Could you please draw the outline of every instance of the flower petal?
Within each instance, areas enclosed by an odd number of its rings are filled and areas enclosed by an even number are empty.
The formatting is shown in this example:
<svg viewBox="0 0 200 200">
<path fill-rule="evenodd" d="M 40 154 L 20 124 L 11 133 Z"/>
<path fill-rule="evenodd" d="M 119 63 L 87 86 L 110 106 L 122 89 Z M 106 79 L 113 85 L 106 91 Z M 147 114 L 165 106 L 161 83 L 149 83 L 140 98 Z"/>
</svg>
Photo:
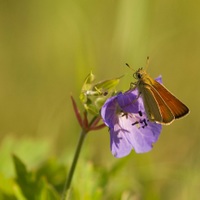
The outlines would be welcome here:
<svg viewBox="0 0 200 200">
<path fill-rule="evenodd" d="M 123 157 L 127 155 L 131 152 L 132 148 L 132 146 L 128 140 L 126 138 L 122 129 L 120 129 L 120 127 L 116 125 L 115 128 L 111 128 L 110 131 L 110 145 L 111 151 L 114 156 L 118 158 Z"/>
<path fill-rule="evenodd" d="M 137 95 L 133 92 L 129 90 L 130 91 L 128 91 L 123 94 L 121 93 L 117 95 L 117 101 L 119 105 L 123 111 L 123 112 L 132 113 L 137 113 L 139 108 L 138 106 L 138 102 L 137 99 L 138 95 Z"/>
<path fill-rule="evenodd" d="M 162 76 L 160 75 L 156 78 L 155 79 L 157 82 L 162 83 Z"/>
<path fill-rule="evenodd" d="M 138 153 L 143 153 L 147 152 L 151 150 L 153 146 L 152 146 L 157 140 L 159 136 L 161 129 L 162 126 L 158 124 L 149 122 L 144 118 L 137 123 L 135 123 L 137 118 L 142 117 L 138 115 L 134 117 L 133 115 L 129 114 L 128 117 L 122 116 L 124 117 L 119 117 L 119 123 L 114 126 L 114 129 L 110 129 L 111 145 L 111 151 L 114 156 L 119 158 L 127 155 L 130 153 L 131 149 L 133 149 Z"/>
<path fill-rule="evenodd" d="M 101 109 L 101 115 L 104 122 L 107 126 L 111 128 L 115 126 L 113 125 L 118 122 L 116 122 L 117 118 L 116 113 L 116 108 L 118 104 L 117 103 L 117 96 L 114 96 L 108 99 L 107 100 L 104 104 Z"/>
</svg>

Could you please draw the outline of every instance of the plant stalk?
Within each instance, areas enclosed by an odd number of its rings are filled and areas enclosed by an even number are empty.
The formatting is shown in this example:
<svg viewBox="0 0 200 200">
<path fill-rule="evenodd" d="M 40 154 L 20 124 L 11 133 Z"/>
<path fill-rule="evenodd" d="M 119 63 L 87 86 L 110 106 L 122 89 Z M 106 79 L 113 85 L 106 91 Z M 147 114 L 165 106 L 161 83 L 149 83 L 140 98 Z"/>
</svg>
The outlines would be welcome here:
<svg viewBox="0 0 200 200">
<path fill-rule="evenodd" d="M 71 184 L 71 183 L 73 176 L 76 166 L 80 153 L 82 145 L 86 135 L 86 133 L 83 129 L 82 131 L 77 145 L 76 151 L 74 156 L 73 161 L 71 165 L 69 173 L 66 181 L 64 187 L 62 196 L 61 200 L 65 200 L 66 195 L 69 191 Z"/>
</svg>

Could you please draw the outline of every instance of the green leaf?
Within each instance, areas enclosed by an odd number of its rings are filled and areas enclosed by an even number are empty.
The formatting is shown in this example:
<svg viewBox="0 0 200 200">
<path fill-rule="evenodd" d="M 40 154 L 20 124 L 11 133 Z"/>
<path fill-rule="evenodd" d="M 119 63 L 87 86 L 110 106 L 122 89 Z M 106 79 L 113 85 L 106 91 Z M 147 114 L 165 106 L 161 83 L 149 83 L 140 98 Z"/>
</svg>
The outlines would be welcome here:
<svg viewBox="0 0 200 200">
<path fill-rule="evenodd" d="M 20 187 L 18 186 L 20 185 L 15 184 L 15 186 L 13 188 L 14 193 L 16 198 L 18 199 L 16 200 L 27 200 L 27 198 L 25 198 L 22 192 Z"/>
<path fill-rule="evenodd" d="M 107 92 L 113 89 L 119 84 L 120 78 L 122 78 L 122 76 L 117 78 L 112 79 L 99 82 L 93 86 L 96 90 L 100 90 L 101 92 L 101 90 L 106 92 L 107 90 Z"/>
<path fill-rule="evenodd" d="M 88 112 L 93 115 L 95 116 L 99 114 L 99 110 L 96 105 L 91 102 L 92 103 L 88 103 L 84 104 L 85 111 L 86 109 L 87 111 Z"/>
<path fill-rule="evenodd" d="M 25 164 L 15 155 L 13 155 L 13 158 L 15 166 L 16 173 L 18 177 L 24 178 L 24 180 L 27 180 L 29 174 L 28 174 Z"/>
<path fill-rule="evenodd" d="M 38 200 L 53 200 L 60 199 L 60 197 L 54 188 L 49 184 L 48 183 L 45 179 L 44 176 L 40 181 L 40 189 L 41 187 L 40 194 Z"/>
<path fill-rule="evenodd" d="M 82 91 L 86 91 L 91 89 L 93 81 L 94 81 L 95 77 L 92 73 L 93 72 L 90 72 L 85 79 L 84 83 L 82 87 Z"/>
<path fill-rule="evenodd" d="M 58 164 L 58 162 L 53 158 L 51 158 L 44 162 L 36 172 L 37 179 L 40 179 L 44 177 L 49 181 L 47 182 L 54 186 L 55 189 L 60 193 L 62 193 L 63 189 L 63 185 L 67 176 L 66 166 Z"/>
<path fill-rule="evenodd" d="M 86 162 L 82 160 L 79 160 L 79 165 L 84 167 L 77 168 L 76 174 L 74 175 L 74 179 L 73 184 L 74 186 L 72 191 L 71 192 L 72 199 L 86 199 L 91 200 L 93 199 L 98 200 L 102 199 L 103 195 L 103 191 L 101 187 L 99 187 L 99 179 L 100 174 L 98 173 L 97 172 L 94 165 L 90 162 Z"/>
<path fill-rule="evenodd" d="M 35 195 L 33 194 L 37 194 L 37 184 L 35 182 L 33 174 L 28 172 L 24 163 L 15 155 L 13 155 L 13 157 L 15 168 L 16 173 L 17 177 L 16 180 L 21 189 L 21 190 L 24 195 L 28 200 L 35 199 L 34 197 Z"/>
<path fill-rule="evenodd" d="M 17 177 L 16 180 L 19 186 L 19 191 L 21 190 L 22 193 L 24 197 L 28 200 L 42 200 L 47 199 L 51 200 L 55 199 L 59 199 L 59 196 L 57 192 L 54 188 L 50 183 L 48 183 L 45 173 L 41 173 L 48 169 L 44 168 L 38 172 L 37 171 L 33 172 L 32 171 L 30 172 L 28 171 L 25 165 L 18 157 L 14 155 L 13 158 L 15 166 L 16 173 Z M 20 197 L 19 192 L 15 194 L 19 194 L 16 196 Z M 25 199 L 21 199 L 19 198 L 19 200 L 23 200 Z M 64 176 L 63 179 L 65 178 Z"/>
</svg>

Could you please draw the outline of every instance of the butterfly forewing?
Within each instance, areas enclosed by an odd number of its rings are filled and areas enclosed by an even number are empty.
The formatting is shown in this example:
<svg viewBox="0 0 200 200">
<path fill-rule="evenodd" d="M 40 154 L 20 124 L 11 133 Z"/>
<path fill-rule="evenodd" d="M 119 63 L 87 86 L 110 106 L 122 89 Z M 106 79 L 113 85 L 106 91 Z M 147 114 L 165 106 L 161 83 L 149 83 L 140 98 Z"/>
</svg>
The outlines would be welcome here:
<svg viewBox="0 0 200 200">
<path fill-rule="evenodd" d="M 157 91 L 160 96 L 167 105 L 173 114 L 175 118 L 179 118 L 182 117 L 188 113 L 189 113 L 189 109 L 179 100 L 164 87 L 163 85 L 152 79 L 153 82 L 152 87 L 153 87 L 155 91 Z"/>
</svg>

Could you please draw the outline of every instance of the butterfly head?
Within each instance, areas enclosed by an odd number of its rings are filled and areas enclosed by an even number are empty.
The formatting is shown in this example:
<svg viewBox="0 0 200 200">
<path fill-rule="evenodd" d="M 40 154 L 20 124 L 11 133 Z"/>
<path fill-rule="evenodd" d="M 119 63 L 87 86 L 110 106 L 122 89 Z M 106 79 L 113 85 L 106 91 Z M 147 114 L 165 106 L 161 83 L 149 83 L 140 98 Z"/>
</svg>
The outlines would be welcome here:
<svg viewBox="0 0 200 200">
<path fill-rule="evenodd" d="M 142 79 L 144 79 L 142 78 L 146 75 L 146 71 L 142 69 L 144 68 L 139 68 L 133 75 L 134 78 L 139 80 Z"/>
</svg>

